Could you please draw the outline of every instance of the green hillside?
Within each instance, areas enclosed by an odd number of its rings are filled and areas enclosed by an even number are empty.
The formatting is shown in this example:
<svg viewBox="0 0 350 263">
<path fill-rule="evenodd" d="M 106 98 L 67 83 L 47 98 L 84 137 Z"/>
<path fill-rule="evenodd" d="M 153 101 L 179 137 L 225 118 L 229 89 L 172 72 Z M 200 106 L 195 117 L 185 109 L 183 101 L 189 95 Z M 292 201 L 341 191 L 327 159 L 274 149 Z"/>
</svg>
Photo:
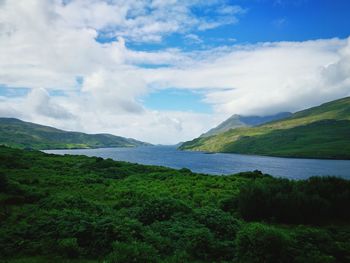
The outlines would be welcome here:
<svg viewBox="0 0 350 263">
<path fill-rule="evenodd" d="M 290 117 L 281 120 L 268 123 L 257 127 L 232 129 L 226 132 L 206 138 L 198 138 L 191 141 L 183 143 L 179 148 L 183 150 L 194 150 L 214 152 L 221 152 L 251 154 L 292 157 L 350 159 L 350 97 L 326 103 L 319 106 L 315 107 L 295 113 Z"/>
<path fill-rule="evenodd" d="M 193 173 L 187 169 L 176 170 L 164 167 L 139 165 L 94 157 L 45 154 L 41 152 L 15 149 L 0 146 L 0 262 L 17 263 L 81 262 L 90 263 L 114 263 L 149 262 L 172 263 L 182 262 L 303 263 L 308 262 L 347 263 L 350 259 L 350 211 L 348 207 L 350 200 L 350 181 L 334 177 L 314 177 L 307 180 L 293 181 L 264 175 L 258 171 L 226 176 L 213 176 Z"/>
<path fill-rule="evenodd" d="M 233 115 L 229 118 L 223 122 L 221 123 L 216 127 L 211 129 L 207 132 L 201 135 L 200 137 L 207 137 L 225 132 L 231 129 L 239 128 L 244 127 L 251 127 L 260 125 L 269 122 L 286 118 L 292 115 L 292 113 L 286 112 L 282 112 L 274 115 L 262 116 L 249 116 Z"/>
<path fill-rule="evenodd" d="M 144 145 L 148 144 L 136 140 L 108 134 L 88 134 L 77 132 L 70 132 L 57 129 L 50 127 L 22 121 L 14 118 L 0 118 L 0 145 L 4 145 L 19 148 L 46 149 L 61 149 L 84 148 L 116 147 L 132 147 Z"/>
</svg>

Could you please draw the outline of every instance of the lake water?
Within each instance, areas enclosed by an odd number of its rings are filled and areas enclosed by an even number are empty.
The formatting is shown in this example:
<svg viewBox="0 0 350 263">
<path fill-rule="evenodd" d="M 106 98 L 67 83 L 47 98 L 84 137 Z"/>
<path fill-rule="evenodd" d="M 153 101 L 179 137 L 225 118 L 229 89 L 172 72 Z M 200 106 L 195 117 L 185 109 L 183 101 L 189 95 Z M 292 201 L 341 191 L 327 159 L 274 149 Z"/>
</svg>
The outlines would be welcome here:
<svg viewBox="0 0 350 263">
<path fill-rule="evenodd" d="M 277 177 L 285 177 L 295 179 L 303 179 L 312 176 L 316 176 L 335 175 L 350 179 L 350 161 L 346 160 L 329 160 L 307 159 L 283 158 L 234 154 L 225 154 L 221 153 L 209 154 L 201 152 L 179 151 L 173 146 L 147 146 L 149 147 L 126 148 L 111 148 L 89 149 L 61 150 L 46 150 L 47 153 L 80 155 L 95 156 L 105 158 L 111 158 L 115 160 L 144 164 L 165 166 L 178 169 L 183 168 L 188 168 L 195 172 L 219 175 L 224 175 L 247 171 L 259 170 Z"/>
</svg>

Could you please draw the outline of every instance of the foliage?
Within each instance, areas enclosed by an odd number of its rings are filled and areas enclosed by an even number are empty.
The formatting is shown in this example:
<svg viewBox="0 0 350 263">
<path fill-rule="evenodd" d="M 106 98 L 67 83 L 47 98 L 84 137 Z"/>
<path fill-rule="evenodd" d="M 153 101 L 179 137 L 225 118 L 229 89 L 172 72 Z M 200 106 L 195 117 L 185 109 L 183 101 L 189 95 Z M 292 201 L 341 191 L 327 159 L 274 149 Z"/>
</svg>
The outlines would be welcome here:
<svg viewBox="0 0 350 263">
<path fill-rule="evenodd" d="M 157 251 L 151 246 L 143 242 L 138 242 L 134 241 L 129 243 L 121 242 L 115 242 L 113 245 L 113 249 L 111 253 L 107 257 L 107 263 L 121 263 L 144 262 L 156 262 L 157 258 Z"/>
<path fill-rule="evenodd" d="M 0 174 L 0 192 L 4 192 L 6 190 L 8 183 L 7 176 L 5 174 L 1 173 Z"/>
<path fill-rule="evenodd" d="M 62 254 L 69 258 L 73 258 L 77 257 L 80 253 L 80 248 L 77 241 L 77 238 L 64 238 L 66 239 L 62 239 L 58 240 L 58 251 Z"/>
<path fill-rule="evenodd" d="M 305 224 L 318 224 L 337 220 L 350 221 L 350 211 L 346 208 L 350 202 L 350 182 L 346 180 L 334 177 L 312 177 L 307 180 L 301 181 L 291 181 L 286 179 L 266 178 L 260 179 L 245 185 L 241 189 L 236 201 L 237 209 L 244 219 L 249 220 L 268 220 L 282 223 Z"/>
<path fill-rule="evenodd" d="M 289 262 L 293 263 L 312 262 L 349 262 L 350 252 L 350 229 L 347 211 L 349 182 L 338 178 L 314 178 L 304 181 L 291 181 L 273 178 L 258 171 L 228 176 L 212 176 L 193 173 L 187 169 L 177 170 L 155 166 L 147 166 L 83 156 L 57 156 L 34 151 L 26 151 L 0 147 L 0 176 L 6 175 L 6 191 L 0 191 L 0 261 L 11 262 L 255 262 Z M 266 212 L 258 217 L 247 217 L 244 211 L 254 211 L 253 207 L 257 205 L 251 197 L 250 192 L 256 193 L 255 199 L 268 198 L 259 208 Z M 319 220 L 311 214 L 307 221 L 300 221 L 300 212 L 303 216 L 311 206 L 316 214 L 327 208 Z M 295 196 L 302 196 L 305 201 L 304 210 L 291 210 Z M 313 206 L 320 199 L 330 205 Z M 285 215 L 286 211 L 294 221 L 287 221 Z M 309 223 L 304 226 L 293 223 Z M 261 223 L 250 223 L 250 219 Z"/>
<path fill-rule="evenodd" d="M 282 230 L 271 226 L 267 226 L 259 223 L 253 223 L 245 226 L 238 232 L 236 241 L 237 245 L 237 255 L 240 262 L 245 263 L 257 263 L 261 262 L 272 263 L 285 263 L 292 262 L 293 259 L 290 258 L 289 250 L 291 246 L 291 240 L 289 236 Z"/>
</svg>

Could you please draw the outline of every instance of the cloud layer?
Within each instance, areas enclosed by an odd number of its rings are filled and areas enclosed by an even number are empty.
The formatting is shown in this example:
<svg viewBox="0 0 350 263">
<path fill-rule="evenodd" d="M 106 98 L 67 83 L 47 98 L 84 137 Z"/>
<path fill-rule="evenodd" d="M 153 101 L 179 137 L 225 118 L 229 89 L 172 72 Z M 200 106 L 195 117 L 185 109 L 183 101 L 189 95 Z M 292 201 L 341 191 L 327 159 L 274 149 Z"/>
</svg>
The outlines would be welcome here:
<svg viewBox="0 0 350 263">
<path fill-rule="evenodd" d="M 0 86 L 12 88 L 29 88 L 28 95 L 19 97 L 0 97 L 0 115 L 21 118 L 66 129 L 90 132 L 107 132 L 157 143 L 174 143 L 195 137 L 232 114 L 268 114 L 286 110 L 293 111 L 345 96 L 350 95 L 350 39 L 329 39 L 299 42 L 258 43 L 253 45 L 233 46 L 224 46 L 197 51 L 184 51 L 180 49 L 165 48 L 154 51 L 139 51 L 128 47 L 128 43 L 160 42 L 171 34 L 180 34 L 190 41 L 201 41 L 196 32 L 238 22 L 239 16 L 246 12 L 244 8 L 225 4 L 225 1 L 183 1 L 179 0 L 117 1 L 73 0 L 69 1 L 49 0 L 27 0 L 23 1 L 0 1 Z M 174 111 L 157 111 L 144 107 L 140 98 L 155 89 L 173 88 L 199 90 L 205 94 L 204 102 L 214 109 L 214 114 Z M 110 39 L 104 44 L 100 39 Z M 199 9 L 203 15 L 198 15 Z"/>
</svg>

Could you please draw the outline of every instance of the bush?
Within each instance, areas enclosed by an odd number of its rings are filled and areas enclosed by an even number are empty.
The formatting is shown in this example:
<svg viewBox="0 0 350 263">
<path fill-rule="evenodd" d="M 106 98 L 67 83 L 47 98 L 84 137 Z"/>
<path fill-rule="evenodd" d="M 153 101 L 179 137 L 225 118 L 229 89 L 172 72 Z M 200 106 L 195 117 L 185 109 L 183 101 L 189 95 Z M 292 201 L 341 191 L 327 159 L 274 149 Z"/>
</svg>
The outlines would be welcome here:
<svg viewBox="0 0 350 263">
<path fill-rule="evenodd" d="M 218 238 L 223 239 L 232 240 L 235 238 L 236 234 L 240 227 L 240 221 L 235 218 L 230 214 L 219 209 L 207 207 L 196 211 L 196 218 L 200 223 L 204 225 L 212 231 Z"/>
<path fill-rule="evenodd" d="M 67 194 L 68 195 L 54 195 L 47 198 L 41 200 L 40 202 L 40 206 L 44 208 L 52 208 L 61 210 L 62 209 L 76 209 L 87 212 L 91 213 L 95 213 L 99 212 L 100 213 L 102 209 L 102 206 L 99 206 L 95 204 L 87 199 L 80 196 L 71 195 Z"/>
<path fill-rule="evenodd" d="M 211 255 L 212 255 L 214 244 L 214 239 L 212 233 L 206 228 L 201 227 L 203 228 L 189 229 L 185 234 L 185 238 L 187 241 L 188 246 L 187 249 L 187 253 L 191 255 L 196 259 L 209 260 Z"/>
<path fill-rule="evenodd" d="M 60 254 L 65 256 L 69 258 L 75 258 L 79 256 L 81 251 L 76 238 L 64 238 L 66 239 L 62 239 L 58 240 L 58 249 Z"/>
<path fill-rule="evenodd" d="M 291 245 L 291 241 L 289 237 L 283 231 L 271 226 L 264 225 L 259 223 L 252 223 L 247 225 L 240 230 L 237 235 L 236 242 L 237 255 L 239 262 L 246 263 L 283 263 L 292 262 L 289 256 L 289 250 Z"/>
<path fill-rule="evenodd" d="M 120 242 L 115 242 L 113 245 L 113 251 L 107 256 L 106 262 L 111 263 L 120 263 L 143 262 L 157 262 L 157 251 L 151 246 L 145 243 L 136 241 L 130 243 Z"/>
<path fill-rule="evenodd" d="M 295 245 L 294 254 L 295 262 L 301 263 L 306 262 L 314 263 L 319 262 L 345 262 L 344 258 L 341 258 L 341 255 L 337 255 L 339 251 L 337 244 L 330 235 L 328 231 L 320 229 L 316 229 L 302 226 L 298 226 L 292 234 L 295 241 Z M 338 256 L 337 261 L 335 260 L 335 256 Z M 349 256 L 350 251 L 346 252 Z"/>
<path fill-rule="evenodd" d="M 178 170 L 180 173 L 185 174 L 192 174 L 192 171 L 190 169 L 186 168 L 182 168 Z"/>
<path fill-rule="evenodd" d="M 286 179 L 266 178 L 255 180 L 244 185 L 240 188 L 240 192 L 236 200 L 231 200 L 232 206 L 236 205 L 240 214 L 244 219 L 249 221 L 258 220 L 268 220 L 283 223 L 306 224 L 319 224 L 341 219 L 345 221 L 350 219 L 350 213 L 347 207 L 350 202 L 350 183 L 342 179 L 330 177 L 324 177 L 322 178 L 313 178 L 303 181 L 290 181 Z M 224 206 L 230 208 L 230 205 L 225 202 Z"/>
<path fill-rule="evenodd" d="M 139 213 L 139 220 L 146 225 L 151 224 L 156 221 L 161 221 L 168 220 L 174 215 L 180 213 L 185 213 L 190 212 L 190 208 L 185 204 L 179 200 L 167 197 L 164 198 L 152 199 L 147 200 L 143 205 Z"/>
<path fill-rule="evenodd" d="M 235 175 L 238 176 L 250 179 L 268 178 L 271 178 L 271 176 L 267 174 L 263 174 L 262 172 L 258 170 L 255 170 L 251 172 L 242 172 Z"/>
<path fill-rule="evenodd" d="M 0 192 L 5 192 L 8 186 L 8 180 L 6 175 L 0 172 Z"/>
</svg>

